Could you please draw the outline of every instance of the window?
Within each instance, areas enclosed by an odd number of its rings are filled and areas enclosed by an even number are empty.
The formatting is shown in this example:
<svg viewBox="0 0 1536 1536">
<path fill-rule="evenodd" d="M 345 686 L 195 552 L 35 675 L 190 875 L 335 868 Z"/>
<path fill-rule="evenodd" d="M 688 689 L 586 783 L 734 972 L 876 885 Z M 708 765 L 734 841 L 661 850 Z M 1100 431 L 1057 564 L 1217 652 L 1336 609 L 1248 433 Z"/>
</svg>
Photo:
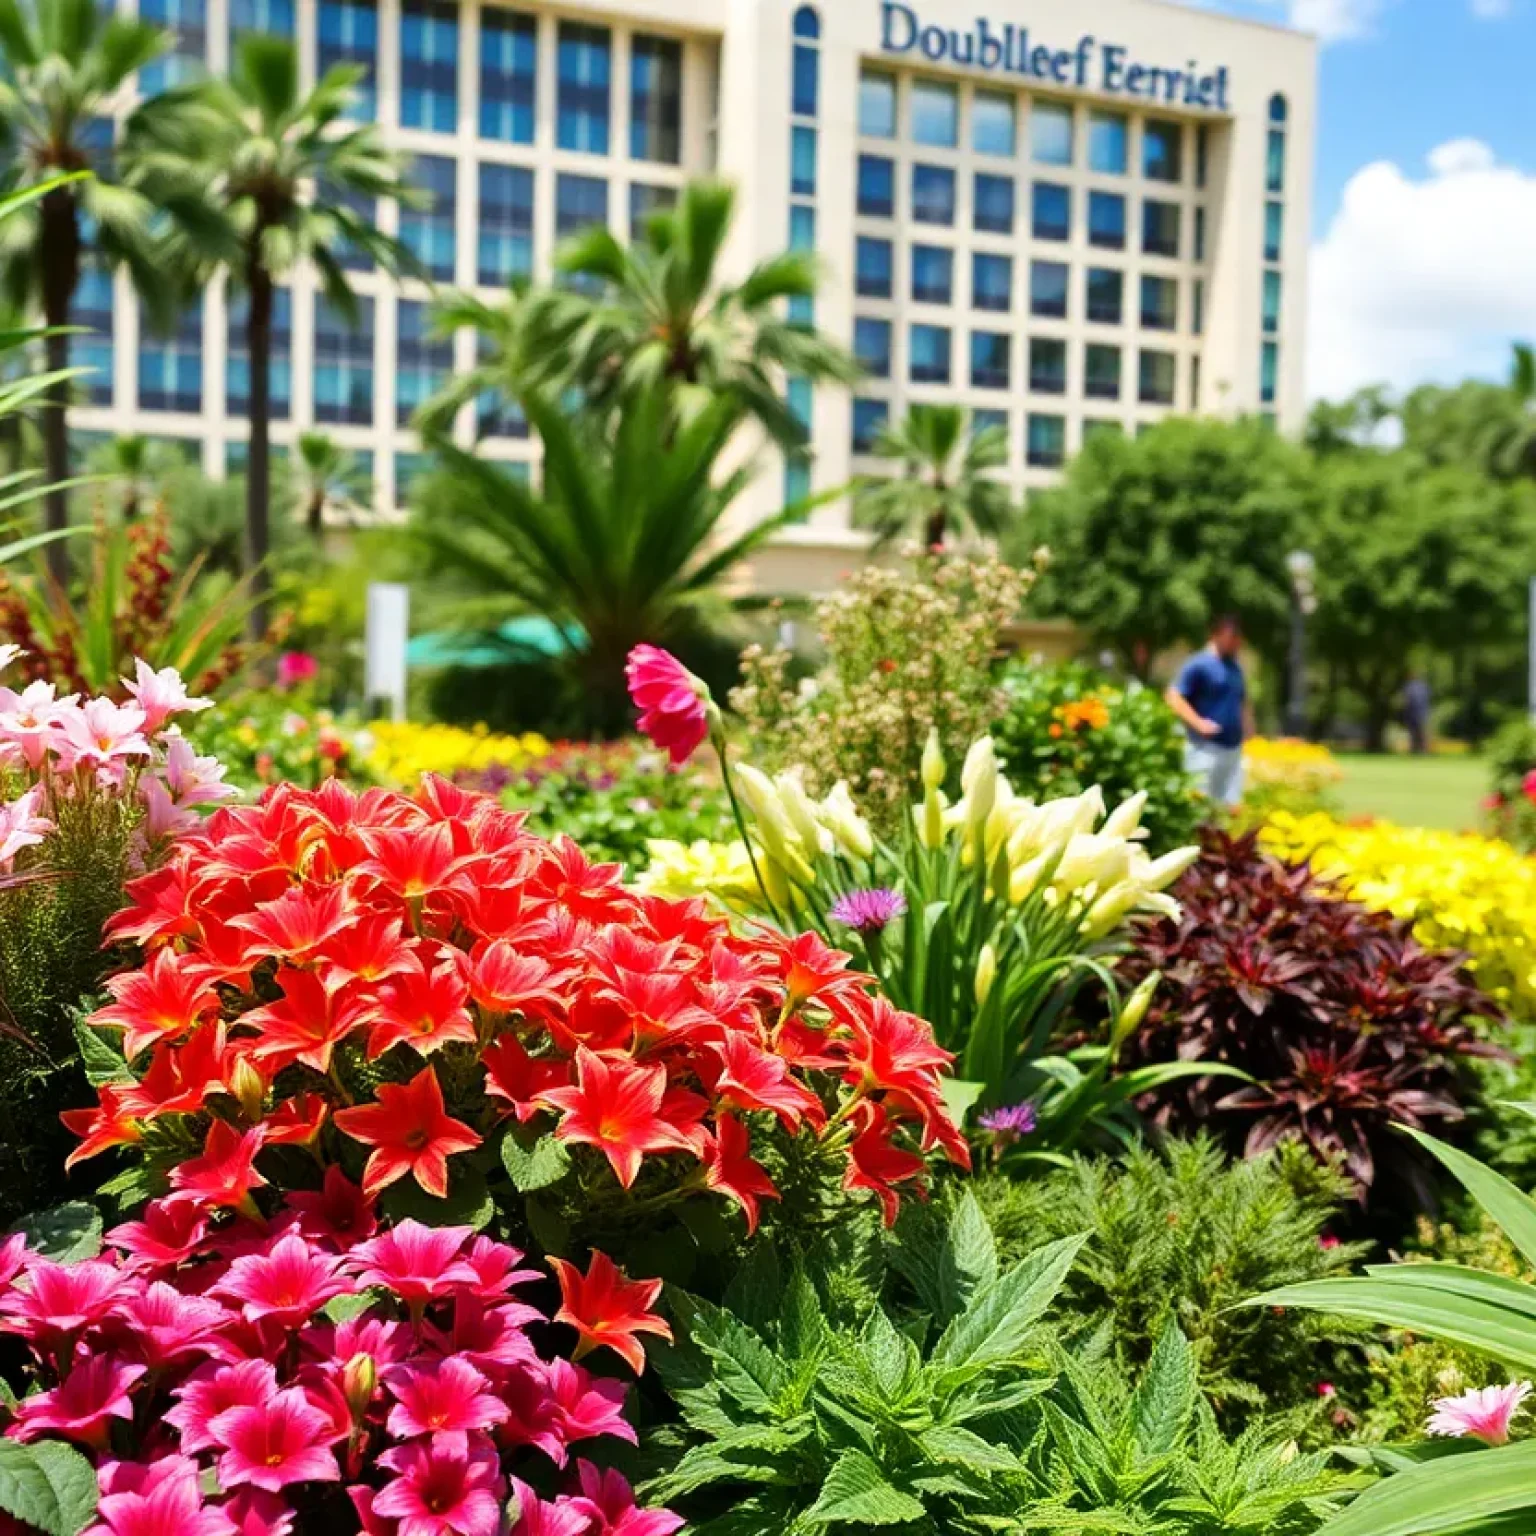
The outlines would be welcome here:
<svg viewBox="0 0 1536 1536">
<path fill-rule="evenodd" d="M 814 252 L 816 244 L 816 219 L 814 207 L 806 204 L 793 204 L 790 209 L 788 246 L 792 252 Z"/>
<path fill-rule="evenodd" d="M 888 218 L 894 214 L 894 162 L 884 157 L 861 155 L 858 161 L 857 211 L 864 216 Z"/>
<path fill-rule="evenodd" d="M 889 404 L 882 400 L 855 398 L 853 402 L 852 423 L 852 448 L 855 453 L 867 454 L 873 451 L 889 418 Z"/>
<path fill-rule="evenodd" d="M 1010 384 L 1010 337 L 1005 333 L 975 331 L 971 333 L 970 343 L 971 357 L 971 385 L 976 388 L 1007 389 Z"/>
<path fill-rule="evenodd" d="M 485 390 L 477 395 L 475 405 L 476 433 L 479 438 L 502 438 L 526 440 L 530 433 L 528 420 L 519 402 L 509 399 L 496 390 Z M 482 361 L 487 356 L 483 337 L 478 348 Z"/>
<path fill-rule="evenodd" d="M 322 185 L 319 190 L 317 200 L 323 205 L 344 207 L 353 215 L 357 223 L 369 227 L 377 227 L 377 199 L 345 189 Z M 375 262 L 367 251 L 347 239 L 338 239 L 333 254 L 339 265 L 347 271 L 371 271 Z"/>
<path fill-rule="evenodd" d="M 947 305 L 952 302 L 953 266 L 953 254 L 949 249 L 915 244 L 911 249 L 912 297 L 914 301 Z"/>
<path fill-rule="evenodd" d="M 947 328 L 915 323 L 909 330 L 910 377 L 913 382 L 949 384 L 951 375 L 951 333 Z"/>
<path fill-rule="evenodd" d="M 1264 272 L 1263 283 L 1263 329 L 1266 335 L 1273 335 L 1279 332 L 1281 312 L 1282 290 L 1282 278 L 1279 271 L 1269 269 Z"/>
<path fill-rule="evenodd" d="M 910 94 L 910 136 L 915 143 L 931 147 L 952 148 L 958 144 L 958 92 L 956 86 L 918 79 L 912 83 Z"/>
<path fill-rule="evenodd" d="M 363 121 L 373 121 L 377 113 L 376 74 L 378 59 L 378 29 L 377 0 L 321 0 L 318 19 L 317 48 L 317 70 L 320 77 L 336 65 L 361 65 L 365 74 L 355 88 L 356 98 L 348 114 Z"/>
<path fill-rule="evenodd" d="M 1030 413 L 1027 424 L 1027 461 L 1032 467 L 1049 468 L 1061 467 L 1065 460 L 1065 419 L 1061 416 Z"/>
<path fill-rule="evenodd" d="M 1110 437 L 1119 438 L 1124 436 L 1124 427 L 1119 421 L 1102 419 L 1085 419 L 1082 424 L 1082 440 L 1084 448 L 1096 437 Z"/>
<path fill-rule="evenodd" d="M 610 151 L 611 35 L 607 28 L 572 22 L 559 23 L 557 58 L 557 144 L 560 149 L 606 155 Z"/>
<path fill-rule="evenodd" d="M 791 130 L 791 193 L 795 195 L 813 197 L 817 187 L 817 150 L 818 138 L 816 130 L 802 125 L 794 125 Z"/>
<path fill-rule="evenodd" d="M 1116 269 L 1090 268 L 1087 274 L 1087 317 L 1091 322 L 1118 325 L 1123 321 L 1123 273 Z"/>
<path fill-rule="evenodd" d="M 787 408 L 808 441 L 811 433 L 813 408 L 813 387 L 811 381 L 804 377 L 792 377 L 787 380 L 785 401 Z"/>
<path fill-rule="evenodd" d="M 1271 96 L 1268 113 L 1270 122 L 1281 125 L 1286 124 L 1288 117 L 1288 106 L 1287 99 L 1281 92 Z"/>
<path fill-rule="evenodd" d="M 1142 328 L 1170 331 L 1177 329 L 1178 285 L 1175 279 L 1145 274 L 1141 277 L 1141 300 L 1140 315 Z"/>
<path fill-rule="evenodd" d="M 668 164 L 679 164 L 681 149 L 682 49 L 678 40 L 635 33 L 631 41 L 631 95 L 630 158 Z"/>
<path fill-rule="evenodd" d="M 1202 205 L 1194 209 L 1194 244 L 1193 259 L 1197 262 L 1203 262 L 1206 258 L 1206 210 Z"/>
<path fill-rule="evenodd" d="M 897 91 L 895 76 L 879 71 L 867 69 L 861 71 L 858 110 L 859 133 L 865 136 L 886 139 L 894 138 L 896 133 Z"/>
<path fill-rule="evenodd" d="M 410 173 L 411 183 L 426 195 L 420 206 L 400 208 L 400 239 L 434 280 L 452 280 L 455 272 L 456 194 L 457 161 L 446 157 L 420 156 L 415 160 Z"/>
<path fill-rule="evenodd" d="M 1095 191 L 1089 192 L 1089 243 L 1093 246 L 1106 249 L 1123 250 L 1126 243 L 1126 199 L 1121 195 Z"/>
<path fill-rule="evenodd" d="M 1285 135 L 1283 131 L 1273 129 L 1268 132 L 1266 166 L 1266 190 L 1272 193 L 1281 193 L 1284 189 L 1286 153 Z"/>
<path fill-rule="evenodd" d="M 534 201 L 534 172 L 521 167 L 484 163 L 479 166 L 479 214 L 477 248 L 477 279 L 481 284 L 503 286 L 520 277 L 531 277 L 533 268 Z"/>
<path fill-rule="evenodd" d="M 1265 217 L 1264 248 L 1264 257 L 1266 261 L 1279 261 L 1282 255 L 1284 216 L 1284 204 L 1277 201 L 1266 202 Z"/>
<path fill-rule="evenodd" d="M 819 107 L 819 51 L 816 44 L 820 36 L 819 18 L 811 7 L 803 6 L 796 12 L 793 29 L 796 40 L 793 51 L 792 72 L 792 110 L 795 115 L 815 118 Z"/>
<path fill-rule="evenodd" d="M 915 165 L 913 169 L 913 192 L 912 217 L 915 222 L 951 226 L 955 220 L 956 190 L 955 172 L 935 166 Z"/>
<path fill-rule="evenodd" d="M 488 4 L 481 9 L 479 118 L 481 138 L 524 144 L 533 144 L 535 135 L 538 55 L 536 18 Z"/>
<path fill-rule="evenodd" d="M 1073 161 L 1073 117 L 1072 108 L 1036 100 L 1032 103 L 1030 111 L 1030 133 L 1032 158 L 1038 163 L 1053 165 L 1070 165 Z"/>
<path fill-rule="evenodd" d="M 972 306 L 979 310 L 1007 312 L 1012 308 L 1012 279 L 1013 265 L 1011 257 L 991 253 L 977 252 L 972 257 Z"/>
<path fill-rule="evenodd" d="M 1009 443 L 1010 434 L 1010 419 L 1007 411 L 993 408 L 979 408 L 972 410 L 970 418 L 970 427 L 973 440 L 985 433 L 1000 432 L 1003 437 L 1003 446 L 1006 452 L 1012 452 Z"/>
<path fill-rule="evenodd" d="M 296 34 L 295 0 L 230 0 L 230 32 L 232 45 L 244 34 L 257 33 L 293 38 Z"/>
<path fill-rule="evenodd" d="M 1195 183 L 1197 188 L 1203 189 L 1207 186 L 1209 166 L 1209 146 L 1210 136 L 1208 126 L 1202 124 L 1196 128 L 1196 156 Z"/>
<path fill-rule="evenodd" d="M 72 304 L 70 317 L 72 324 L 82 328 L 81 333 L 69 336 L 68 366 L 90 369 L 90 373 L 75 381 L 74 387 L 90 405 L 110 405 L 113 400 L 114 372 L 113 321 L 113 284 L 110 272 L 97 261 L 87 257 L 82 261 L 80 280 Z"/>
<path fill-rule="evenodd" d="M 819 17 L 814 7 L 805 4 L 796 11 L 793 24 L 794 35 L 798 38 L 819 39 L 821 34 Z"/>
<path fill-rule="evenodd" d="M 1278 344 L 1273 341 L 1262 342 L 1260 397 L 1263 404 L 1268 405 L 1273 404 L 1277 398 L 1279 354 Z"/>
<path fill-rule="evenodd" d="M 1128 125 L 1126 117 L 1117 113 L 1094 111 L 1089 116 L 1089 169 L 1100 174 L 1124 175 L 1128 167 Z"/>
<path fill-rule="evenodd" d="M 1015 186 L 1013 178 L 978 172 L 974 181 L 974 227 L 978 231 L 1011 235 L 1014 228 L 1015 206 Z"/>
<path fill-rule="evenodd" d="M 861 236 L 856 240 L 856 292 L 862 297 L 891 298 L 893 293 L 893 245 L 887 240 Z"/>
<path fill-rule="evenodd" d="M 629 191 L 629 227 L 631 243 L 641 241 L 652 216 L 675 207 L 678 194 L 676 187 L 631 183 Z"/>
<path fill-rule="evenodd" d="M 790 507 L 806 500 L 812 493 L 812 464 L 810 456 L 802 451 L 785 455 L 784 506 Z M 790 520 L 804 521 L 804 513 Z"/>
<path fill-rule="evenodd" d="M 1147 179 L 1170 183 L 1182 182 L 1183 126 L 1179 123 L 1157 120 L 1148 120 L 1143 124 L 1142 153 L 1143 174 Z"/>
<path fill-rule="evenodd" d="M 373 417 L 374 345 L 374 300 L 370 297 L 357 297 L 355 326 L 323 296 L 317 296 L 315 322 L 314 407 L 317 422 L 372 424 Z"/>
<path fill-rule="evenodd" d="M 140 309 L 140 349 L 138 363 L 138 400 L 140 409 L 196 413 L 202 408 L 202 303 L 200 299 L 181 312 L 170 335 L 156 334 L 142 305 Z"/>
<path fill-rule="evenodd" d="M 556 179 L 556 236 L 563 238 L 595 225 L 608 226 L 608 183 L 603 179 L 562 173 Z"/>
<path fill-rule="evenodd" d="M 1114 346 L 1089 343 L 1085 349 L 1085 365 L 1084 392 L 1087 397 L 1096 399 L 1119 400 L 1121 392 L 1121 348 Z"/>
<path fill-rule="evenodd" d="M 408 425 L 417 409 L 435 393 L 453 369 L 453 349 L 450 341 L 432 334 L 426 304 L 401 299 L 397 307 L 396 415 L 397 425 Z"/>
<path fill-rule="evenodd" d="M 249 298 L 244 292 L 230 295 L 227 305 L 226 408 L 231 416 L 244 416 L 250 412 L 252 376 L 248 334 Z M 271 321 L 269 387 L 270 416 L 283 421 L 290 416 L 292 395 L 292 296 L 289 288 L 274 288 Z"/>
<path fill-rule="evenodd" d="M 1205 281 L 1198 278 L 1193 281 L 1192 291 L 1191 328 L 1194 335 L 1204 335 Z"/>
<path fill-rule="evenodd" d="M 206 0 L 140 0 L 139 13 L 141 20 L 171 31 L 173 39 L 170 49 L 142 68 L 139 73 L 139 89 L 144 96 L 158 95 L 173 87 L 188 83 L 202 72 L 206 57 Z M 49 0 L 43 0 L 40 10 L 48 8 Z"/>
<path fill-rule="evenodd" d="M 423 452 L 397 451 L 394 456 L 395 505 L 397 509 L 406 507 L 412 500 L 419 483 L 429 477 L 434 468 L 431 455 Z"/>
<path fill-rule="evenodd" d="M 457 121 L 458 6 L 445 0 L 402 0 L 401 23 L 401 125 L 444 133 L 454 133 Z"/>
<path fill-rule="evenodd" d="M 889 321 L 863 316 L 855 318 L 853 344 L 855 358 L 866 373 L 876 378 L 887 379 L 891 373 L 892 326 Z"/>
<path fill-rule="evenodd" d="M 1069 188 L 1057 184 L 1036 182 L 1033 187 L 1032 225 L 1034 238 L 1038 240 L 1067 241 L 1070 237 L 1071 196 Z"/>
<path fill-rule="evenodd" d="M 1031 264 L 1030 283 L 1030 310 L 1032 315 L 1051 318 L 1066 318 L 1068 311 L 1068 298 L 1069 268 L 1064 262 L 1036 261 Z"/>
<path fill-rule="evenodd" d="M 971 139 L 973 152 L 1012 158 L 1016 150 L 1015 100 L 1012 96 L 978 89 L 973 96 L 971 115 Z"/>
<path fill-rule="evenodd" d="M 1175 397 L 1176 359 L 1174 354 L 1161 351 L 1142 350 L 1139 355 L 1139 399 L 1143 404 L 1172 405 Z"/>
<path fill-rule="evenodd" d="M 1142 249 L 1145 254 L 1172 257 L 1179 256 L 1181 209 L 1178 204 L 1148 199 L 1143 202 Z"/>
<path fill-rule="evenodd" d="M 1066 388 L 1067 358 L 1065 341 L 1049 338 L 1035 337 L 1030 340 L 1029 355 L 1029 389 L 1037 393 L 1062 394 Z"/>
</svg>

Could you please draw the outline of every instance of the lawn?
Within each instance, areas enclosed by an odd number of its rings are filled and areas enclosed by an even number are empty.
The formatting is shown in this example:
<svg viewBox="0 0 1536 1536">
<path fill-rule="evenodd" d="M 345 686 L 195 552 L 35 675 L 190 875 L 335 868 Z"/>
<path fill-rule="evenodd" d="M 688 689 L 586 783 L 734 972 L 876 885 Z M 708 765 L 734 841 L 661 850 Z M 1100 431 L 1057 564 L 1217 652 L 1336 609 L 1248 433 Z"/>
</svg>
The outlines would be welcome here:
<svg viewBox="0 0 1536 1536">
<path fill-rule="evenodd" d="M 1474 830 L 1480 818 L 1479 805 L 1487 791 L 1485 763 L 1472 756 L 1441 756 L 1417 758 L 1404 755 L 1378 756 L 1359 754 L 1340 754 L 1345 776 L 1337 795 L 1345 817 L 1372 817 L 1405 825 L 1454 830 Z"/>
</svg>

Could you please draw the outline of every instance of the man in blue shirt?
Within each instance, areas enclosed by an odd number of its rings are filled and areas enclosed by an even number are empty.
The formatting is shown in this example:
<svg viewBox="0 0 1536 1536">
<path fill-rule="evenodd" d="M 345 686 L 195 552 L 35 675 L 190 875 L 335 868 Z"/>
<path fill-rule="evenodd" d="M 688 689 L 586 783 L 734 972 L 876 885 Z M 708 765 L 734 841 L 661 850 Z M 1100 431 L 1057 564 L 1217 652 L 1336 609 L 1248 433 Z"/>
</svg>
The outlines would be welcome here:
<svg viewBox="0 0 1536 1536">
<path fill-rule="evenodd" d="M 1187 729 L 1186 767 L 1213 802 L 1234 807 L 1241 801 L 1243 788 L 1243 742 L 1252 732 L 1252 715 L 1243 671 L 1238 659 L 1242 643 L 1241 627 L 1235 616 L 1225 615 L 1213 621 L 1207 646 L 1187 661 L 1174 684 L 1166 691 L 1166 700 Z"/>
</svg>

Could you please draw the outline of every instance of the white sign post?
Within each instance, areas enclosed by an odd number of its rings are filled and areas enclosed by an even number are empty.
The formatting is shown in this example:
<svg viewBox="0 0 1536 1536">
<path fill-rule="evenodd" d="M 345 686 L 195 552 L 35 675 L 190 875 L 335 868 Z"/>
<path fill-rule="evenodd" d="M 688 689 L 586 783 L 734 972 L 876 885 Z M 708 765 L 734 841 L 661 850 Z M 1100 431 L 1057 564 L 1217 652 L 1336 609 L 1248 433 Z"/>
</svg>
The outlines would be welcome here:
<svg viewBox="0 0 1536 1536">
<path fill-rule="evenodd" d="M 381 703 L 387 704 L 390 718 L 398 722 L 405 718 L 407 681 L 407 647 L 409 631 L 409 589 L 403 583 L 369 583 L 366 596 L 365 665 L 365 695 L 370 710 Z"/>
</svg>

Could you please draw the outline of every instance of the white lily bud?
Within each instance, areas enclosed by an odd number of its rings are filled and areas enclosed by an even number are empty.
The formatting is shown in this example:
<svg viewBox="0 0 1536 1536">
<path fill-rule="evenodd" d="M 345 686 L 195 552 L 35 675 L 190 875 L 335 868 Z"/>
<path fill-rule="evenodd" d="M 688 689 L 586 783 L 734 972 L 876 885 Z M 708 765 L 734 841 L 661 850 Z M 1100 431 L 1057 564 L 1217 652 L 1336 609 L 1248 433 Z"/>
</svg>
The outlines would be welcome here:
<svg viewBox="0 0 1536 1536">
<path fill-rule="evenodd" d="M 1106 889 L 1092 904 L 1084 920 L 1083 937 L 1091 942 L 1104 937 L 1118 929 L 1131 914 L 1138 909 L 1145 893 L 1135 881 L 1125 881 Z"/>
<path fill-rule="evenodd" d="M 1115 1023 L 1113 1044 L 1118 1045 L 1127 1039 L 1140 1027 L 1146 1016 L 1155 993 L 1162 979 L 1162 972 L 1154 970 L 1135 988 L 1125 1002 Z"/>
<path fill-rule="evenodd" d="M 1147 791 L 1139 791 L 1123 802 L 1110 814 L 1102 829 L 1103 835 L 1128 839 L 1135 835 L 1139 828 L 1148 798 Z"/>
<path fill-rule="evenodd" d="M 942 848 L 945 838 L 946 802 L 942 790 L 930 789 L 926 793 L 921 806 L 913 808 L 920 845 L 931 852 Z"/>
<path fill-rule="evenodd" d="M 818 808 L 821 820 L 839 846 L 852 857 L 867 860 L 874 855 L 874 840 L 869 825 L 859 814 L 846 781 L 839 781 Z"/>
<path fill-rule="evenodd" d="M 947 766 L 944 759 L 937 730 L 931 729 L 921 758 L 921 776 L 925 789 L 931 792 L 942 788 L 947 772 Z"/>
<path fill-rule="evenodd" d="M 1150 891 L 1163 891 L 1197 862 L 1202 850 L 1197 846 L 1188 846 L 1173 851 L 1147 863 L 1140 876 L 1142 882 Z"/>
<path fill-rule="evenodd" d="M 997 973 L 997 958 L 995 950 L 990 943 L 985 943 L 979 953 L 974 980 L 974 990 L 975 1000 L 978 1007 L 984 1006 L 995 982 Z"/>
<path fill-rule="evenodd" d="M 831 839 L 825 835 L 816 813 L 817 808 L 803 788 L 800 771 L 796 769 L 777 775 L 773 782 L 781 808 L 797 836 L 811 854 L 828 850 Z"/>
</svg>

